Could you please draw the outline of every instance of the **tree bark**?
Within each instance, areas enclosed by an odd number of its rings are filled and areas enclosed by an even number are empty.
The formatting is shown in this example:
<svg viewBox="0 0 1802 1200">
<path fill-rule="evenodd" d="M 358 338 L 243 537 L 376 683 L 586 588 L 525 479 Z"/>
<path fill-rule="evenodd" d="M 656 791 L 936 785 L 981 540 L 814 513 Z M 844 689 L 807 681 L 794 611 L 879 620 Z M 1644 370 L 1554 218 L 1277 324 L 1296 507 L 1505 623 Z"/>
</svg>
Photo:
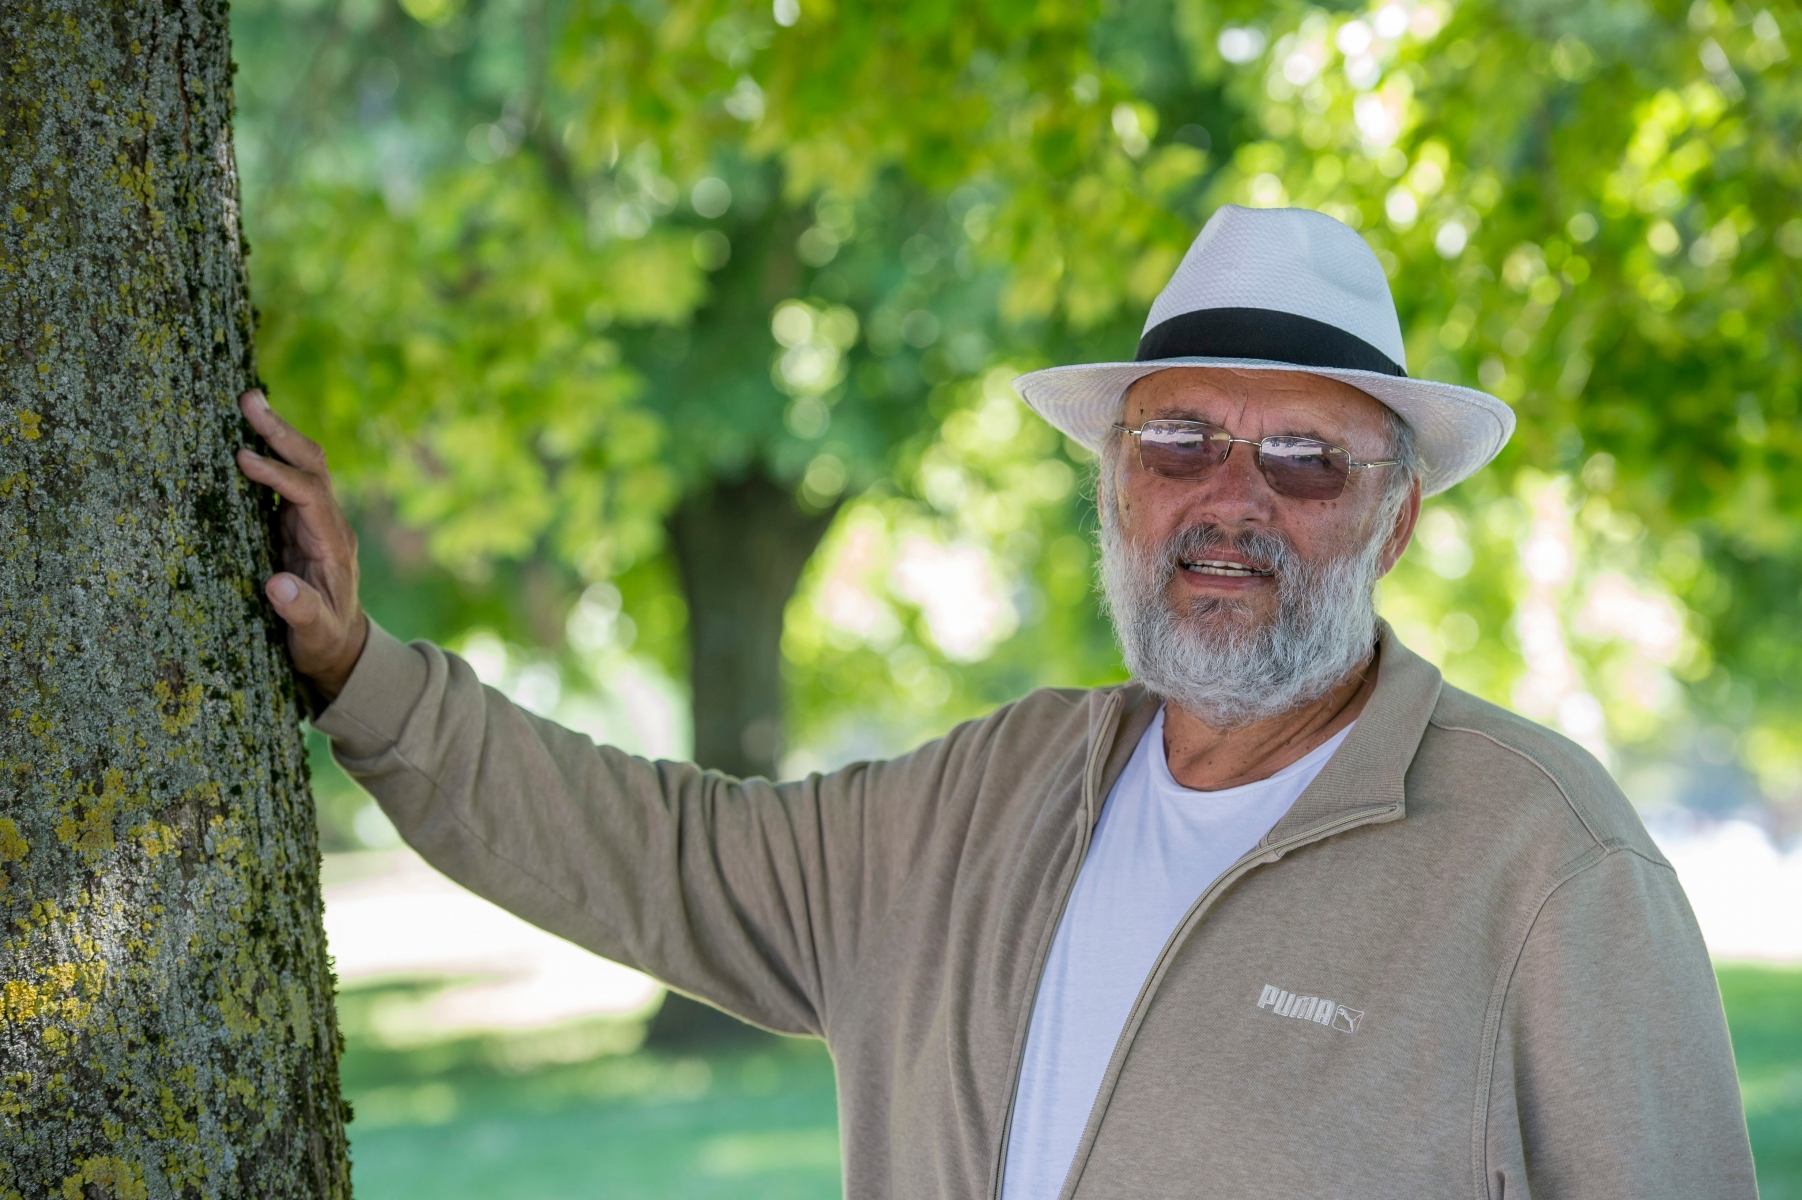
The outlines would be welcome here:
<svg viewBox="0 0 1802 1200">
<path fill-rule="evenodd" d="M 831 523 L 833 512 L 807 513 L 796 505 L 792 490 L 755 474 L 741 483 L 713 485 L 686 497 L 668 524 L 689 613 L 690 672 L 696 762 L 734 775 L 776 777 L 782 748 L 781 639 L 785 609 L 806 563 Z"/>
<path fill-rule="evenodd" d="M 321 920 L 316 837 L 293 679 L 259 584 L 270 568 L 270 507 L 237 475 L 231 453 L 248 438 L 233 400 L 255 377 L 233 154 L 227 6 L 219 0 L 8 0 L 0 9 L 0 471 L 0 1116 L 0 1197 L 348 1197 L 349 1184 L 332 991 Z"/>
</svg>

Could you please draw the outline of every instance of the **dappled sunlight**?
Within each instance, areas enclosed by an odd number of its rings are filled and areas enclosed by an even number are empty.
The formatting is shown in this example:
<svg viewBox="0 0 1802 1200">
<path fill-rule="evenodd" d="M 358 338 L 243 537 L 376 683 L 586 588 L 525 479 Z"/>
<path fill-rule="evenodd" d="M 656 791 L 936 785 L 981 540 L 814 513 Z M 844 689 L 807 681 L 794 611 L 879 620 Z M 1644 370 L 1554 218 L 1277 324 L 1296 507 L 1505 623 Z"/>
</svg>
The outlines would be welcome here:
<svg viewBox="0 0 1802 1200">
<path fill-rule="evenodd" d="M 325 869 L 326 930 L 341 985 L 352 987 L 397 980 L 434 980 L 442 985 L 436 993 L 387 1006 L 374 1019 L 376 1032 L 392 1044 L 427 1042 L 461 1032 L 532 1028 L 585 1017 L 639 1015 L 662 995 L 662 987 L 640 973 L 612 963 L 525 922 L 450 881 L 406 849 L 329 857 Z"/>
</svg>

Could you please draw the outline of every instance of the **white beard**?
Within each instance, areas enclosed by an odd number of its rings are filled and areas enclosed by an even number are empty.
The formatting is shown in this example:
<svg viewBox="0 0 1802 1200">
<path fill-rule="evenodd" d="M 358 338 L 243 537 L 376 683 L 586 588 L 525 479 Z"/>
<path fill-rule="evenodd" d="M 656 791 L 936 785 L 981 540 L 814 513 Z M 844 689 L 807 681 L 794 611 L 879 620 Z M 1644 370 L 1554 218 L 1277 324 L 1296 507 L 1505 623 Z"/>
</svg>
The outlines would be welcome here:
<svg viewBox="0 0 1802 1200">
<path fill-rule="evenodd" d="M 1327 693 L 1372 654 L 1376 630 L 1374 594 L 1388 521 L 1377 521 L 1378 532 L 1366 545 L 1320 563 L 1303 560 L 1285 538 L 1265 530 L 1231 535 L 1216 526 L 1193 526 L 1174 535 L 1163 546 L 1149 547 L 1129 541 L 1122 532 L 1110 482 L 1104 476 L 1099 491 L 1103 588 L 1128 670 L 1149 689 L 1215 728 L 1238 728 L 1291 711 Z M 1177 612 L 1168 597 L 1181 560 L 1209 557 L 1208 550 L 1229 546 L 1273 575 L 1277 586 L 1278 610 L 1271 620 L 1254 626 L 1250 605 L 1234 599 L 1196 599 Z"/>
</svg>

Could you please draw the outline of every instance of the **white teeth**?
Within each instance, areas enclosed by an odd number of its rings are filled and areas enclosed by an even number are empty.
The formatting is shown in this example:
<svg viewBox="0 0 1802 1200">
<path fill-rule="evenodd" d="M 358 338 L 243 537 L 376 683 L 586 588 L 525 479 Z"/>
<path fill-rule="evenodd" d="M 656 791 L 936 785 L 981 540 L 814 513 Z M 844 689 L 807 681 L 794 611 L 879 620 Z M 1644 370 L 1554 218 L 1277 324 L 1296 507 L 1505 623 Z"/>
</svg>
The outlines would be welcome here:
<svg viewBox="0 0 1802 1200">
<path fill-rule="evenodd" d="M 1183 564 L 1186 570 L 1196 573 L 1232 577 L 1268 576 L 1270 572 L 1257 570 L 1242 564 L 1216 560 L 1200 560 Z"/>
</svg>

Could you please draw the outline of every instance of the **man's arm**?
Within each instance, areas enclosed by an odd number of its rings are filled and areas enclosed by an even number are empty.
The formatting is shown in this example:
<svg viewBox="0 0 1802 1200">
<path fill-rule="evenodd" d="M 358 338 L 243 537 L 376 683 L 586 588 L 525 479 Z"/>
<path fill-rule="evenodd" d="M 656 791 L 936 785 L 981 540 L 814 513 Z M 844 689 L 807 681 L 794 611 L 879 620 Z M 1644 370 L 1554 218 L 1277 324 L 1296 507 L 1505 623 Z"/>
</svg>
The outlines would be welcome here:
<svg viewBox="0 0 1802 1200">
<path fill-rule="evenodd" d="M 1563 882 L 1546 901 L 1534 923 L 1506 991 L 1491 1078 L 1487 1127 L 1487 1182 L 1490 1196 L 1542 1200 L 1756 1200 L 1756 1186 L 1733 1057 L 1716 981 L 1698 927 L 1670 866 L 1618 848 Z"/>
<path fill-rule="evenodd" d="M 342 764 L 378 798 L 406 840 L 444 873 L 513 912 L 609 958 L 629 963 L 770 1029 L 821 1034 L 838 987 L 849 983 L 865 933 L 883 916 L 924 843 L 947 776 L 961 771 L 983 738 L 956 734 L 890 763 L 864 764 L 801 782 L 738 781 L 683 764 L 640 760 L 520 710 L 480 681 L 463 661 L 425 642 L 406 647 L 367 620 L 357 602 L 356 539 L 333 497 L 323 453 L 250 392 L 240 404 L 282 461 L 240 451 L 243 472 L 281 493 L 285 567 L 264 588 L 288 627 L 294 664 L 330 704 L 314 718 Z"/>
<path fill-rule="evenodd" d="M 784 1032 L 822 1034 L 835 997 L 848 986 L 864 937 L 881 919 L 927 834 L 927 813 L 965 753 L 955 736 L 888 763 L 865 764 L 798 782 L 740 781 L 687 764 L 641 760 L 528 713 L 480 683 L 466 662 L 429 644 L 402 645 L 376 626 L 360 663 L 341 695 L 314 723 L 332 737 L 339 762 L 377 797 L 405 839 L 439 870 L 510 911 L 609 958 L 635 966 L 758 1024 Z"/>
</svg>

